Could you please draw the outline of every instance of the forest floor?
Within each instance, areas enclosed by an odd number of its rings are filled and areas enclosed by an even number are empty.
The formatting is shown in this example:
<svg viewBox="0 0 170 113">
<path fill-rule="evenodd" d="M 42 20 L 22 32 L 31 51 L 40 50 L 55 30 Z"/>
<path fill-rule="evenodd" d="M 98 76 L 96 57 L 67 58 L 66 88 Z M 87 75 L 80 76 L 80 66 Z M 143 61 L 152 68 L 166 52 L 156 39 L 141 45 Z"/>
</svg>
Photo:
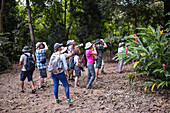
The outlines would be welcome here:
<svg viewBox="0 0 170 113">
<path fill-rule="evenodd" d="M 53 82 L 49 72 L 47 74 L 49 75 L 45 81 L 45 85 L 46 91 L 38 91 L 38 87 L 39 73 L 38 69 L 35 70 L 33 76 L 35 84 L 37 90 L 36 94 L 31 94 L 31 90 L 30 85 L 26 78 L 24 89 L 26 93 L 20 93 L 20 79 L 21 67 L 17 64 L 14 65 L 0 74 L 0 112 L 5 113 L 3 112 L 16 113 L 56 113 L 60 112 L 65 113 L 69 112 L 80 113 L 96 113 L 94 112 L 101 113 L 109 112 L 122 113 L 139 113 L 137 112 L 148 113 L 158 112 L 163 113 L 170 113 L 170 100 L 169 98 L 170 94 L 170 90 L 165 89 L 158 91 L 146 93 L 143 90 L 141 84 L 143 83 L 142 76 L 134 80 L 133 85 L 129 88 L 127 77 L 126 78 L 127 73 L 133 73 L 131 70 L 132 65 L 130 64 L 123 66 L 124 73 L 119 74 L 117 71 L 117 62 L 112 62 L 108 63 L 105 63 L 105 74 L 100 73 L 98 77 L 102 78 L 98 81 L 94 81 L 93 85 L 95 89 L 85 89 L 87 77 L 87 69 L 85 69 L 85 72 L 82 72 L 82 76 L 80 78 L 79 83 L 82 88 L 78 89 L 74 88 L 74 81 L 69 81 L 70 87 L 70 97 L 76 101 L 67 105 L 66 101 L 66 97 L 64 91 L 64 87 L 59 85 L 59 98 L 63 101 L 59 104 L 56 104 L 53 92 Z"/>
</svg>

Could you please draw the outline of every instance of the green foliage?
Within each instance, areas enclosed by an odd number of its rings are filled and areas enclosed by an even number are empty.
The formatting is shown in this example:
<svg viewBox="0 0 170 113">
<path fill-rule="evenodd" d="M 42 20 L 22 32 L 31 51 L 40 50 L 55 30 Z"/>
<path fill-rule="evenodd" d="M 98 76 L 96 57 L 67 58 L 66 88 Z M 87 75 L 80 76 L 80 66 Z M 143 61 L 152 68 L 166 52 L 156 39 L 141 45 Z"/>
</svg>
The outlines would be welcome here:
<svg viewBox="0 0 170 113">
<path fill-rule="evenodd" d="M 8 58 L 7 56 L 6 58 L 6 52 L 2 51 L 0 51 L 0 71 L 7 69 L 11 64 Z M 0 50 L 3 50 L 4 46 L 5 46 L 11 43 L 11 42 L 8 41 L 8 38 L 4 37 L 4 35 L 8 35 L 10 33 L 0 33 Z"/>
<path fill-rule="evenodd" d="M 119 59 L 120 55 L 124 60 L 125 61 L 124 64 L 125 64 L 130 61 L 135 61 L 133 68 L 137 73 L 135 76 L 146 75 L 153 81 L 151 82 L 149 82 L 149 86 L 147 81 L 146 83 L 145 81 L 144 85 L 150 87 L 156 84 L 158 84 L 158 88 L 166 86 L 166 87 L 170 86 L 170 77 L 166 75 L 169 75 L 170 63 L 170 53 L 169 42 L 170 38 L 169 37 L 169 33 L 163 33 L 163 30 L 160 30 L 161 27 L 159 25 L 156 30 L 151 26 L 148 26 L 148 28 L 140 27 L 136 28 L 139 30 L 141 30 L 142 31 L 138 33 L 137 36 L 132 35 L 125 37 L 125 40 L 127 40 L 126 47 L 127 45 L 128 52 L 126 53 L 118 53 L 116 57 L 118 61 L 120 58 Z"/>
</svg>

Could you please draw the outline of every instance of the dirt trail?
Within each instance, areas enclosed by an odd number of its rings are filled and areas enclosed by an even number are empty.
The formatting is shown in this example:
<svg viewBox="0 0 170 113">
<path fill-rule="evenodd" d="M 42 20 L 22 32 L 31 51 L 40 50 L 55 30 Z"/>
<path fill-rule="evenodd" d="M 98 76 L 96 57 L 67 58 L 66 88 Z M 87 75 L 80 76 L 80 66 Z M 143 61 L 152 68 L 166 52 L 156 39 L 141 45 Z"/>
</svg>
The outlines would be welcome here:
<svg viewBox="0 0 170 113">
<path fill-rule="evenodd" d="M 3 72 L 0 76 L 0 112 L 5 113 L 3 112 L 18 113 L 26 112 L 33 113 L 56 113 L 60 112 L 67 113 L 65 112 L 85 113 L 83 112 L 90 113 L 95 113 L 93 112 L 102 113 L 108 112 L 129 113 L 148 112 L 153 113 L 151 112 L 170 113 L 170 102 L 169 98 L 170 92 L 169 90 L 163 90 L 158 92 L 152 93 L 144 93 L 140 85 L 141 85 L 142 81 L 135 80 L 133 86 L 130 88 L 127 84 L 128 81 L 125 76 L 127 73 L 131 73 L 131 64 L 128 64 L 123 67 L 123 71 L 126 73 L 118 74 L 117 71 L 117 63 L 105 63 L 105 70 L 106 74 L 99 74 L 99 76 L 102 79 L 94 83 L 95 89 L 85 89 L 87 74 L 87 69 L 83 72 L 79 82 L 80 82 L 81 89 L 77 89 L 73 88 L 74 84 L 74 81 L 69 81 L 70 87 L 70 94 L 71 98 L 75 99 L 75 102 L 70 104 L 66 104 L 66 99 L 64 91 L 64 87 L 60 86 L 59 91 L 59 98 L 63 101 L 59 104 L 55 104 L 54 101 L 55 101 L 53 91 L 53 83 L 49 72 L 48 77 L 45 82 L 46 88 L 47 89 L 45 92 L 37 91 L 36 94 L 31 94 L 31 89 L 29 83 L 25 79 L 25 94 L 18 93 L 20 92 L 20 84 L 19 80 L 20 74 L 20 65 L 14 65 L 9 69 Z M 36 69 L 33 76 L 36 88 L 38 88 L 38 81 L 39 73 L 37 69 Z"/>
</svg>

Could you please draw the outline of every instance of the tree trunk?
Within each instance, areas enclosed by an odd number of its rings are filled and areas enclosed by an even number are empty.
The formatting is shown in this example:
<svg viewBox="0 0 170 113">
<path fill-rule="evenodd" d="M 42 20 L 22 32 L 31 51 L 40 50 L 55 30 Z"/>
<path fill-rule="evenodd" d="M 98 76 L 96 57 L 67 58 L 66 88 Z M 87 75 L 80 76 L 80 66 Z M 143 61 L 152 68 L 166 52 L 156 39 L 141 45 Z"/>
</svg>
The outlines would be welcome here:
<svg viewBox="0 0 170 113">
<path fill-rule="evenodd" d="M 4 32 L 3 31 L 3 13 L 5 5 L 5 0 L 2 0 L 1 4 L 0 15 L 0 33 Z"/>
<path fill-rule="evenodd" d="M 66 20 L 67 16 L 66 18 L 67 14 L 66 16 L 67 12 L 67 0 L 65 0 L 65 9 L 64 22 L 65 28 L 65 32 L 66 42 L 68 40 L 67 33 L 66 28 L 67 30 L 66 25 Z"/>
<path fill-rule="evenodd" d="M 26 0 L 27 7 L 26 5 L 27 8 L 28 18 L 30 33 L 30 35 L 32 43 L 32 47 L 34 56 L 35 56 L 35 42 L 34 33 L 31 20 L 31 13 L 29 4 L 29 0 Z"/>
</svg>

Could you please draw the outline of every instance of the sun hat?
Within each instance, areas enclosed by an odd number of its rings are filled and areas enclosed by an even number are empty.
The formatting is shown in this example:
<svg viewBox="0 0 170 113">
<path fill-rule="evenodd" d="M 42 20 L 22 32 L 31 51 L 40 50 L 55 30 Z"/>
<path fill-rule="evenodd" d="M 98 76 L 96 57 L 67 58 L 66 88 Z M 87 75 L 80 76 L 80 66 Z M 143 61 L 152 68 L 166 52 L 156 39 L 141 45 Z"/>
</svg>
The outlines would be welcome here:
<svg viewBox="0 0 170 113">
<path fill-rule="evenodd" d="M 22 52 L 30 51 L 29 47 L 27 46 L 25 46 L 22 50 Z"/>
<path fill-rule="evenodd" d="M 67 48 L 68 47 L 62 47 L 61 53 L 62 53 L 66 52 Z"/>
<path fill-rule="evenodd" d="M 92 45 L 92 43 L 91 42 L 87 42 L 85 45 L 85 49 L 87 49 L 91 47 Z"/>
<path fill-rule="evenodd" d="M 64 44 L 55 43 L 54 46 L 55 51 L 56 50 Z"/>
<path fill-rule="evenodd" d="M 119 47 L 121 47 L 124 43 L 125 42 L 121 42 L 120 44 L 119 42 Z"/>
<path fill-rule="evenodd" d="M 40 47 L 39 46 L 43 43 L 41 42 L 37 42 L 36 47 L 36 49 Z"/>
<path fill-rule="evenodd" d="M 69 45 L 71 40 L 68 40 L 66 45 Z"/>
</svg>

